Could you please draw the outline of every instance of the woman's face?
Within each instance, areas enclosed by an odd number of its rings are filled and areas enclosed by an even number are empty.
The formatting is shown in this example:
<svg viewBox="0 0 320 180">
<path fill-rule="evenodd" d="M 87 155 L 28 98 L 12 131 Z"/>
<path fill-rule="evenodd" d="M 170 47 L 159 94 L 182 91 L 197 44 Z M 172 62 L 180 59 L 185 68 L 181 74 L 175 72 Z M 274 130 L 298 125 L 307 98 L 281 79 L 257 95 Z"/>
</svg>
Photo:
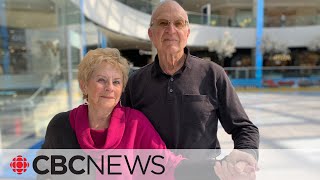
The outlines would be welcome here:
<svg viewBox="0 0 320 180">
<path fill-rule="evenodd" d="M 112 111 L 113 109 L 119 101 L 122 93 L 123 87 L 123 75 L 120 69 L 116 67 L 105 62 L 103 62 L 95 68 L 95 69 L 87 84 L 84 88 L 84 92 L 88 95 L 88 102 L 91 107 L 99 109 L 102 108 L 108 111 Z"/>
</svg>

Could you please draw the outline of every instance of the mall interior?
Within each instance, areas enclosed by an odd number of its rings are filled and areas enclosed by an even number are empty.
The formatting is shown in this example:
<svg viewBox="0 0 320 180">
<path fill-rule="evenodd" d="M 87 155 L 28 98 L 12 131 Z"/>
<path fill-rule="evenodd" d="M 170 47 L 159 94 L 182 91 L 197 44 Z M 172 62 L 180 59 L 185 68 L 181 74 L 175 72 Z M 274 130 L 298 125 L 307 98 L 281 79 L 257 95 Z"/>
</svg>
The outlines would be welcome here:
<svg viewBox="0 0 320 180">
<path fill-rule="evenodd" d="M 176 0 L 188 13 L 189 25 L 191 32 L 187 46 L 190 50 L 191 54 L 216 63 L 222 66 L 239 93 L 240 98 L 249 116 L 260 128 L 262 148 L 280 148 L 303 147 L 307 144 L 314 148 L 320 148 L 320 32 L 320 0 L 196 0 Z M 109 47 L 118 48 L 123 56 L 129 60 L 133 71 L 152 62 L 156 53 L 149 39 L 147 32 L 152 11 L 162 0 L 16 0 L 0 0 L 0 149 L 17 149 L 40 148 L 48 123 L 55 114 L 72 109 L 83 102 L 77 79 L 77 66 L 86 52 L 91 49 Z M 222 147 L 232 148 L 232 140 L 224 133 L 219 131 Z"/>
<path fill-rule="evenodd" d="M 259 127 L 261 138 L 261 148 L 270 149 L 311 148 L 320 148 L 320 0 L 196 0 L 176 0 L 188 13 L 190 32 L 187 46 L 190 50 L 191 54 L 216 63 L 223 67 L 238 92 L 239 97 L 250 119 Z M 131 73 L 152 62 L 156 51 L 152 46 L 147 33 L 152 11 L 162 0 L 16 0 L 0 0 L 0 149 L 36 149 L 41 147 L 48 123 L 55 114 L 69 110 L 83 103 L 77 79 L 77 66 L 86 52 L 92 49 L 110 47 L 119 49 L 122 55 L 130 61 Z M 229 135 L 225 133 L 219 124 L 218 135 L 222 148 L 233 148 L 233 143 Z M 9 176 L 0 172 L 0 178 Z"/>
</svg>

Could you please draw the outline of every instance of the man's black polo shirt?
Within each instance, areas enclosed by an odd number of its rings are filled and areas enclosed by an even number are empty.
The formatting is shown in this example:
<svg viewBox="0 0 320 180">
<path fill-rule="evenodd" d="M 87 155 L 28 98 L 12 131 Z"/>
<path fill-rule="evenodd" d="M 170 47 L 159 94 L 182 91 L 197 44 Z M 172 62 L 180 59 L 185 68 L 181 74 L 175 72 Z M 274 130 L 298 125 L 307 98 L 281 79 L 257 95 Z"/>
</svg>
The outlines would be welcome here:
<svg viewBox="0 0 320 180">
<path fill-rule="evenodd" d="M 147 116 L 166 144 L 168 149 L 206 149 L 221 148 L 217 139 L 217 130 L 218 118 L 227 133 L 231 134 L 234 141 L 235 148 L 244 149 L 257 149 L 259 142 L 259 135 L 258 128 L 252 124 L 245 112 L 236 94 L 234 89 L 223 68 L 212 62 L 198 58 L 189 54 L 189 50 L 185 47 L 185 52 L 187 56 L 184 66 L 172 76 L 165 74 L 159 66 L 158 56 L 157 55 L 154 62 L 142 68 L 133 74 L 129 79 L 122 101 L 123 105 L 131 107 L 141 111 Z"/>
</svg>

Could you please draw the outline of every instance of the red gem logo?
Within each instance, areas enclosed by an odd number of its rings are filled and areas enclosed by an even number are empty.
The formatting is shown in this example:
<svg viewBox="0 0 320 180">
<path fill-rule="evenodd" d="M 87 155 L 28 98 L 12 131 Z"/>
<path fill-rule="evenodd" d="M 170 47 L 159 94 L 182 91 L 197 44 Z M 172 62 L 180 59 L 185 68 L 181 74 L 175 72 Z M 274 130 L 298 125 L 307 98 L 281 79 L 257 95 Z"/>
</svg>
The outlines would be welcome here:
<svg viewBox="0 0 320 180">
<path fill-rule="evenodd" d="M 26 158 L 25 158 L 20 155 L 16 156 L 18 157 L 13 158 L 13 159 L 10 164 L 11 169 L 12 167 L 13 172 L 18 173 L 16 174 L 20 175 L 25 172 L 26 172 L 28 167 L 29 167 L 29 163 Z"/>
</svg>

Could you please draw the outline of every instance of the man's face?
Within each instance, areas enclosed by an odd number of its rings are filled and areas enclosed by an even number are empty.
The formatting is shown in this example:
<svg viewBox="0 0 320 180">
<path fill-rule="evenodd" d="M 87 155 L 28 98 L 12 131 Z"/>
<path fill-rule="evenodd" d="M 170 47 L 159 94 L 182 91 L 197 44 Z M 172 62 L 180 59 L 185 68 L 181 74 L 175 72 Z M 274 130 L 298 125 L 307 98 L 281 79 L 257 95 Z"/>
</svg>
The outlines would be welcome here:
<svg viewBox="0 0 320 180">
<path fill-rule="evenodd" d="M 183 53 L 183 49 L 186 45 L 190 30 L 188 24 L 188 20 L 186 12 L 176 3 L 166 3 L 159 7 L 154 14 L 151 20 L 151 26 L 148 31 L 149 37 L 153 43 L 159 53 L 164 52 L 172 54 L 176 54 L 182 51 Z"/>
</svg>

